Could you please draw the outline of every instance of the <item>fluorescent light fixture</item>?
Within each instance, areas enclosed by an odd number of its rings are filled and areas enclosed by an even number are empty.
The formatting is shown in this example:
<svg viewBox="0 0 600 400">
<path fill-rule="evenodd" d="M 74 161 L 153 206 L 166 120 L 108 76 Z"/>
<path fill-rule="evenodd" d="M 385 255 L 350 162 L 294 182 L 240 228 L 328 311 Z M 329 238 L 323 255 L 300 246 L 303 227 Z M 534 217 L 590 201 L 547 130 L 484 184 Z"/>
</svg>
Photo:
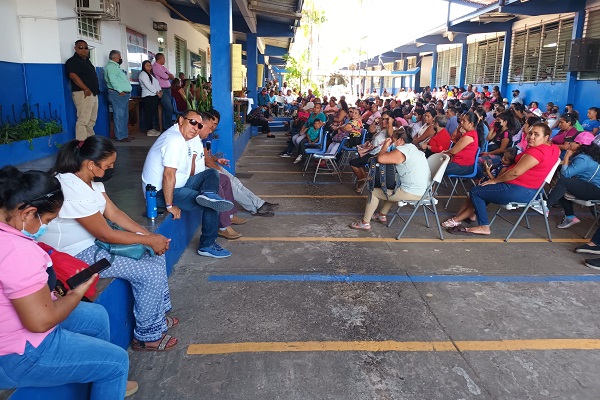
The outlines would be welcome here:
<svg viewBox="0 0 600 400">
<path fill-rule="evenodd" d="M 557 47 L 557 43 L 556 42 L 554 43 L 550 43 L 543 46 L 543 47 L 548 48 L 550 48 Z"/>
</svg>

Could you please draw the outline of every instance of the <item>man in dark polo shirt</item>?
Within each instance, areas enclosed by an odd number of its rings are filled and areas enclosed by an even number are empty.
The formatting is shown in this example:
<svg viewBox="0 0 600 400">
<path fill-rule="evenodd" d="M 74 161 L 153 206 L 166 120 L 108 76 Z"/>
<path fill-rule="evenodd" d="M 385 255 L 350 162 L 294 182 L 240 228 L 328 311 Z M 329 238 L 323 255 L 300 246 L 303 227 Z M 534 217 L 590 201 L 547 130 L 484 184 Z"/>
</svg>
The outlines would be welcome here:
<svg viewBox="0 0 600 400">
<path fill-rule="evenodd" d="M 89 51 L 88 44 L 83 40 L 77 40 L 75 43 L 75 54 L 67 60 L 65 67 L 67 75 L 71 81 L 71 87 L 73 100 L 77 109 L 76 136 L 77 140 L 84 140 L 89 136 L 94 135 L 94 128 L 97 116 L 99 85 L 95 68 L 89 59 Z"/>
</svg>

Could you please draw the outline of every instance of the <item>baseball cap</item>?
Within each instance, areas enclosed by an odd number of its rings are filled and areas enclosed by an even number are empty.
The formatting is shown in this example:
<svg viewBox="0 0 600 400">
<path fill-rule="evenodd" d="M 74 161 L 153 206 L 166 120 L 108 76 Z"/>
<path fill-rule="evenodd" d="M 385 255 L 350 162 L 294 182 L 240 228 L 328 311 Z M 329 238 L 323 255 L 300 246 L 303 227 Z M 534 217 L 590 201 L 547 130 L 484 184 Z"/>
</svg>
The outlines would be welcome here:
<svg viewBox="0 0 600 400">
<path fill-rule="evenodd" d="M 266 92 L 267 90 L 267 88 L 263 87 L 261 90 L 261 92 Z"/>
<path fill-rule="evenodd" d="M 311 109 L 315 108 L 314 107 L 314 103 L 312 102 L 308 102 L 303 108 L 304 111 Z"/>
<path fill-rule="evenodd" d="M 503 101 L 503 103 L 508 103 L 509 102 L 507 98 L 504 98 Z"/>
<path fill-rule="evenodd" d="M 592 133 L 585 131 L 578 134 L 573 141 L 582 145 L 589 145 L 594 141 L 595 137 Z"/>
</svg>

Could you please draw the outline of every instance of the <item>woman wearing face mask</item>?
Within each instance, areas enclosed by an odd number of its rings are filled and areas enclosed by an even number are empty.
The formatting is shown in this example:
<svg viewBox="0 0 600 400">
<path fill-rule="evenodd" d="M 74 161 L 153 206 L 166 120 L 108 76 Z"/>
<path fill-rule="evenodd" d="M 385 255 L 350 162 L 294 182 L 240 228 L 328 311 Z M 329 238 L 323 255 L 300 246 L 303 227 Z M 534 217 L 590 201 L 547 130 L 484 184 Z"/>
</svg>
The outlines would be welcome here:
<svg viewBox="0 0 600 400">
<path fill-rule="evenodd" d="M 0 169 L 0 313 L 2 320 L 0 327 L 0 388 L 57 386 L 72 383 L 91 383 L 90 400 L 106 399 L 119 400 L 124 398 L 128 387 L 131 395 L 137 388 L 137 382 L 127 383 L 128 365 L 128 355 L 124 350 L 109 342 L 110 336 L 108 315 L 102 306 L 90 303 L 80 303 L 82 297 L 95 279 L 89 280 L 57 299 L 50 292 L 46 270 L 51 261 L 47 253 L 33 241 L 43 235 L 49 222 L 57 216 L 64 200 L 59 181 L 47 174 L 39 171 L 20 172 L 11 166 Z"/>
<path fill-rule="evenodd" d="M 169 249 L 169 240 L 161 235 L 151 233 L 135 222 L 112 202 L 105 191 L 103 183 L 112 177 L 117 154 L 114 146 L 109 139 L 101 136 L 90 136 L 84 141 L 74 140 L 64 145 L 59 152 L 53 171 L 60 182 L 64 194 L 65 202 L 57 218 L 49 226 L 47 235 L 43 238 L 44 242 L 60 251 L 65 252 L 89 264 L 100 258 L 112 259 L 112 265 L 99 275 L 104 278 L 113 277 L 125 279 L 131 283 L 134 297 L 134 313 L 135 321 L 133 350 L 171 350 L 178 341 L 166 333 L 167 329 L 178 324 L 178 319 L 164 316 L 171 308 L 164 253 Z M 157 255 L 153 256 L 146 254 L 139 260 L 121 256 L 114 256 L 94 244 L 96 239 L 113 244 L 143 244 L 151 247 Z M 118 225 L 124 230 L 114 230 L 107 224 L 106 218 Z"/>
</svg>

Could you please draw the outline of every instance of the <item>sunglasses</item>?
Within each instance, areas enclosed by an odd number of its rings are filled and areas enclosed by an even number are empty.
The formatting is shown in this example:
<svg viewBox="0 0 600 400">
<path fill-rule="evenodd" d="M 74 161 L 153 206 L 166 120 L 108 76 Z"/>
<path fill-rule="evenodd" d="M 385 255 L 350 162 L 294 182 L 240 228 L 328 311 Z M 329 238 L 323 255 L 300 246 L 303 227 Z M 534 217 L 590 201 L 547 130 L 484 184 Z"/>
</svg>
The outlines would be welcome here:
<svg viewBox="0 0 600 400">
<path fill-rule="evenodd" d="M 194 126 L 198 126 L 198 129 L 202 129 L 203 127 L 202 123 L 194 119 L 190 119 L 185 117 L 182 117 L 183 119 L 188 120 L 191 125 Z"/>
<path fill-rule="evenodd" d="M 78 46 L 77 48 L 81 50 L 89 50 L 89 47 L 85 46 Z"/>
<path fill-rule="evenodd" d="M 61 192 L 61 189 L 57 189 L 53 191 L 33 199 L 28 201 L 25 201 L 22 205 L 18 207 L 18 210 L 22 210 L 26 208 L 29 205 L 33 205 L 33 203 L 44 199 L 48 199 L 58 193 Z"/>
</svg>

